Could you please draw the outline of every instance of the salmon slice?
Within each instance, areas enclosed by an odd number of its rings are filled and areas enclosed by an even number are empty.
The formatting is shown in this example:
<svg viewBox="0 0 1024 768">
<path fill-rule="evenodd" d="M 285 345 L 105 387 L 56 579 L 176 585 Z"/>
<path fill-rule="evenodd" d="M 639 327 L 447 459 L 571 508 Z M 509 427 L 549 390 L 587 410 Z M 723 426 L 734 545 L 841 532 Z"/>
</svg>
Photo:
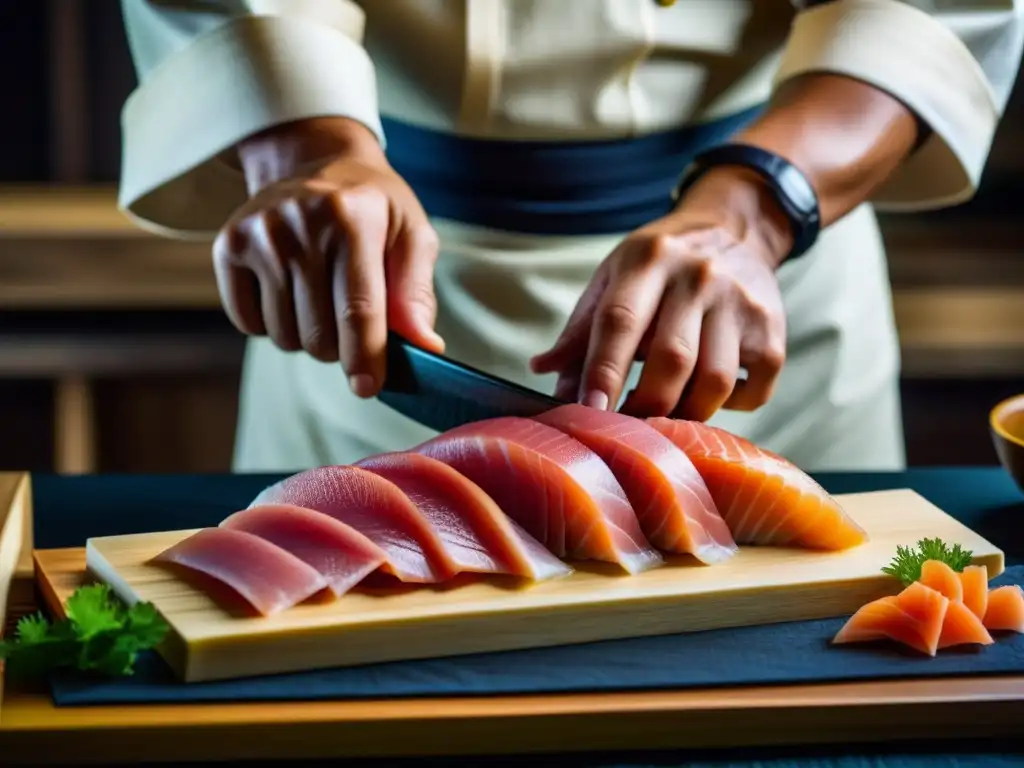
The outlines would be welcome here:
<svg viewBox="0 0 1024 768">
<path fill-rule="evenodd" d="M 867 542 L 867 533 L 850 518 L 833 498 L 808 475 L 787 460 L 727 431 L 698 422 L 656 417 L 646 421 L 687 454 L 704 480 L 717 508 L 738 544 L 788 546 L 825 550 L 844 550 Z"/>
<path fill-rule="evenodd" d="M 327 587 L 327 581 L 317 570 L 294 555 L 259 537 L 247 532 L 218 527 L 203 529 L 177 543 L 155 557 L 153 562 L 174 564 L 209 577 L 225 585 L 244 599 L 263 616 L 270 616 L 299 604 Z"/>
<path fill-rule="evenodd" d="M 992 589 L 988 595 L 988 604 L 983 622 L 986 628 L 992 631 L 1009 631 L 1024 633 L 1024 592 L 1019 585 L 1008 585 Z"/>
<path fill-rule="evenodd" d="M 944 595 L 916 581 L 896 596 L 884 597 L 868 603 L 859 609 L 844 625 L 832 640 L 836 644 L 857 643 L 889 639 L 903 644 L 930 656 L 936 656 L 945 618 L 950 602 Z"/>
<path fill-rule="evenodd" d="M 963 588 L 960 574 L 944 562 L 937 560 L 926 560 L 921 567 L 921 575 L 917 581 L 941 593 L 951 601 L 963 602 Z"/>
<path fill-rule="evenodd" d="M 710 564 L 726 560 L 737 552 L 737 547 L 725 522 L 720 515 L 702 478 L 688 457 L 667 438 L 642 420 L 615 412 L 598 410 L 575 403 L 557 407 L 534 418 L 578 440 L 597 454 L 610 469 L 624 490 L 646 537 L 654 547 L 664 552 L 693 555 L 703 563 Z"/>
<path fill-rule="evenodd" d="M 263 490 L 250 505 L 287 504 L 308 508 L 335 518 L 363 534 L 386 553 L 387 561 L 381 570 L 409 583 L 436 583 L 447 579 L 458 573 L 458 567 L 447 551 L 439 535 L 400 488 L 388 480 L 365 469 L 352 466 L 328 466 L 311 469 L 291 476 Z"/>
<path fill-rule="evenodd" d="M 388 480 L 401 489 L 438 533 L 460 571 L 505 574 L 536 580 L 544 580 L 570 574 L 573 569 L 555 556 L 500 510 L 497 504 L 477 485 L 451 467 L 426 455 L 406 452 L 396 452 L 371 456 L 354 464 Z"/>
<path fill-rule="evenodd" d="M 964 604 L 980 619 L 984 619 L 987 607 L 989 592 L 987 567 L 983 565 L 966 566 L 959 575 L 961 583 Z"/>
<path fill-rule="evenodd" d="M 938 643 L 938 649 L 954 646 L 972 644 L 989 645 L 993 643 L 993 639 L 979 618 L 962 602 L 950 600 L 943 622 L 942 629 Z"/>
<path fill-rule="evenodd" d="M 598 455 L 578 441 L 556 429 L 527 418 L 503 417 L 479 421 L 452 429 L 418 446 L 414 451 L 444 462 L 474 482 L 497 503 L 498 507 L 559 558 L 612 562 L 633 574 L 661 565 L 664 560 L 645 538 L 635 514 L 620 484 Z"/>
<path fill-rule="evenodd" d="M 267 541 L 294 555 L 312 567 L 324 577 L 330 589 L 336 597 L 342 596 L 371 573 L 384 565 L 388 558 L 384 551 L 361 533 L 335 518 L 313 510 L 286 504 L 269 504 L 254 506 L 231 515 L 220 523 L 221 528 L 249 533 Z"/>
</svg>

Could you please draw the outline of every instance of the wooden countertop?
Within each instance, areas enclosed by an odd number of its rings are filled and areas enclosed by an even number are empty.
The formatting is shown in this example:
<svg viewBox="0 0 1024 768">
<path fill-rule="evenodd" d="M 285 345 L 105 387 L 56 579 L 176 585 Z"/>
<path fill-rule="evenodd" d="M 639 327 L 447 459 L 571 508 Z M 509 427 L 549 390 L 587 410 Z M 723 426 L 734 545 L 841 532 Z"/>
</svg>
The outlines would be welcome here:
<svg viewBox="0 0 1024 768">
<path fill-rule="evenodd" d="M 209 258 L 209 244 L 167 240 L 140 230 L 115 208 L 116 192 L 110 187 L 0 187 L 0 304 L 9 309 L 217 309 L 219 304 Z M 906 376 L 1024 376 L 1024 293 L 1024 263 L 1016 247 L 1016 228 L 1002 219 L 979 226 L 964 224 L 962 214 L 954 215 L 947 227 L 913 217 L 888 218 L 884 221 L 894 285 L 894 302 L 903 348 Z M 964 258 L 963 238 L 953 236 L 966 229 L 980 234 L 970 259 Z"/>
</svg>

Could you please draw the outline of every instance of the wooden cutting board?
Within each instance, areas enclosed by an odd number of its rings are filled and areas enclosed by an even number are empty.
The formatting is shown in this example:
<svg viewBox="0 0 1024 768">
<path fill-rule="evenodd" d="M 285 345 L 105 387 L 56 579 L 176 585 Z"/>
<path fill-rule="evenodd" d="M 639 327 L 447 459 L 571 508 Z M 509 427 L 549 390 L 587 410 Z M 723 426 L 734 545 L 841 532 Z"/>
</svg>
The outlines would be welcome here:
<svg viewBox="0 0 1024 768">
<path fill-rule="evenodd" d="M 146 561 L 194 531 L 180 531 L 95 538 L 87 542 L 87 565 L 92 574 L 128 602 L 151 601 L 173 628 L 160 651 L 183 681 L 202 681 L 410 659 L 518 649 L 849 615 L 869 600 L 898 591 L 899 583 L 879 570 L 891 560 L 898 545 L 912 546 L 923 537 L 936 537 L 974 551 L 976 563 L 985 564 L 993 578 L 1004 570 L 1003 552 L 910 489 L 836 496 L 846 511 L 867 531 L 871 541 L 847 552 L 827 553 L 791 549 L 745 547 L 728 562 L 705 567 L 686 557 L 636 576 L 621 575 L 612 569 L 578 563 L 579 571 L 564 579 L 518 587 L 494 578 L 458 578 L 445 588 L 358 589 L 335 601 L 301 605 L 271 618 L 241 616 L 167 570 Z"/>
</svg>

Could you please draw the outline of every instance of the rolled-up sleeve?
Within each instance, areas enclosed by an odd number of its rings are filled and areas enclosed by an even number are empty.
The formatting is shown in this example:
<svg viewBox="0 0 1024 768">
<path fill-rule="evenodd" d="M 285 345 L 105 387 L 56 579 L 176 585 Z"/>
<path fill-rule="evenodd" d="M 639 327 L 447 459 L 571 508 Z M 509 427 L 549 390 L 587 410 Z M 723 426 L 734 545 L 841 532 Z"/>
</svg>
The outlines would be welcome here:
<svg viewBox="0 0 1024 768">
<path fill-rule="evenodd" d="M 1023 31 L 1021 0 L 950 0 L 946 2 L 887 0 L 838 0 L 819 2 L 793 0 L 798 10 L 776 77 L 776 86 L 806 73 L 827 72 L 855 77 L 896 97 L 932 129 L 929 137 L 874 194 L 872 200 L 882 210 L 922 210 L 956 204 L 970 199 L 977 189 L 995 132 L 1014 83 L 1020 63 Z"/>
<path fill-rule="evenodd" d="M 362 45 L 364 14 L 351 0 L 226 0 L 197 3 L 187 0 L 121 0 L 124 23 L 139 82 L 122 109 L 122 164 L 118 206 L 141 227 L 163 235 L 188 239 L 211 237 L 247 195 L 243 175 L 222 157 L 241 140 L 272 126 L 310 117 L 343 116 L 362 122 L 384 142 L 379 116 L 374 66 Z"/>
</svg>

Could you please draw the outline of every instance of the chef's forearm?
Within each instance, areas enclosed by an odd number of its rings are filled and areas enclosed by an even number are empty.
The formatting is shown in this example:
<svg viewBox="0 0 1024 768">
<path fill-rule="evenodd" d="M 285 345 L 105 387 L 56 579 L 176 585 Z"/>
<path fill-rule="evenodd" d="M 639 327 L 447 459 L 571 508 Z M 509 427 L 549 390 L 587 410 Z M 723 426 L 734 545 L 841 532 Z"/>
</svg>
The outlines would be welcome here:
<svg viewBox="0 0 1024 768">
<path fill-rule="evenodd" d="M 279 125 L 243 140 L 235 148 L 238 163 L 244 173 L 250 194 L 273 182 L 292 177 L 310 163 L 353 153 L 379 157 L 383 152 L 377 137 L 366 126 L 355 120 L 342 117 L 323 117 L 303 120 Z"/>
<path fill-rule="evenodd" d="M 892 173 L 923 138 L 924 127 L 912 112 L 899 101 L 881 90 L 852 78 L 829 74 L 814 74 L 796 78 L 784 85 L 763 115 L 735 138 L 739 141 L 762 147 L 787 159 L 804 173 L 817 192 L 823 226 L 829 225 L 864 202 Z"/>
</svg>

